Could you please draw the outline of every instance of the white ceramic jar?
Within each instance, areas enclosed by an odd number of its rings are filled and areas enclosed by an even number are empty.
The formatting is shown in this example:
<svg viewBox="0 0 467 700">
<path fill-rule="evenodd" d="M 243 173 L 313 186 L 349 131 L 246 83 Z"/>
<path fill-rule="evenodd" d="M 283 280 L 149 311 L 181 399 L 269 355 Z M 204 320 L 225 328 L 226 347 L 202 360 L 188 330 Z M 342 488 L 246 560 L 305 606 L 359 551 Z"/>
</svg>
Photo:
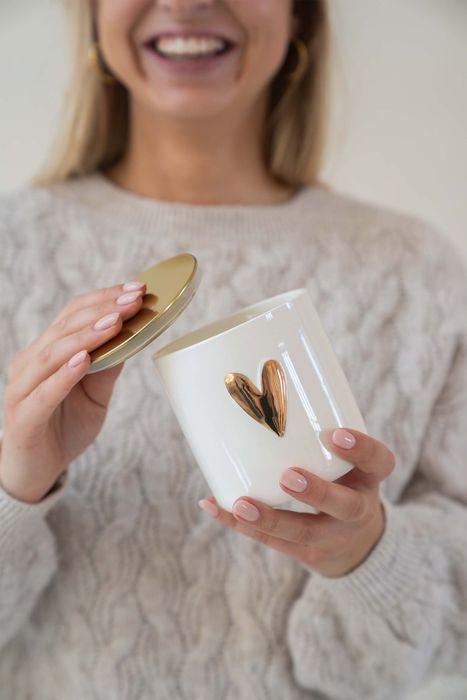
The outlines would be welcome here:
<svg viewBox="0 0 467 700">
<path fill-rule="evenodd" d="M 279 476 L 286 467 L 300 466 L 328 480 L 336 480 L 354 466 L 336 456 L 329 448 L 331 434 L 336 427 L 347 426 L 366 433 L 366 427 L 349 385 L 306 289 L 296 289 L 249 306 L 228 317 L 197 329 L 161 348 L 152 356 L 175 414 L 212 493 L 223 508 L 230 511 L 236 499 L 247 494 L 272 506 L 307 512 L 317 512 L 298 501 L 292 501 L 279 486 Z"/>
</svg>

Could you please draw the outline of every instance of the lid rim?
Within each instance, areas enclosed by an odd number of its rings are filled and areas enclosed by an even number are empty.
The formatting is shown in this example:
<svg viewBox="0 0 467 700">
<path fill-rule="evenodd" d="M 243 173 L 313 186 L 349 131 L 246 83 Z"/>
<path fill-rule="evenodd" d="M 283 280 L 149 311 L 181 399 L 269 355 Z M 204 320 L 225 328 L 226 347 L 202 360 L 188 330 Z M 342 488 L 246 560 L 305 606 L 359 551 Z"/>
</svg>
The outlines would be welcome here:
<svg viewBox="0 0 467 700">
<path fill-rule="evenodd" d="M 87 373 L 103 371 L 121 363 L 134 356 L 162 334 L 185 310 L 193 298 L 199 286 L 198 262 L 195 256 L 190 253 L 183 253 L 161 261 L 132 278 L 146 283 L 146 293 L 143 297 L 143 304 L 139 311 L 124 322 L 118 334 L 90 352 L 91 362 Z M 130 329 L 144 312 L 153 316 L 139 327 Z M 126 334 L 122 339 L 118 340 L 120 334 Z M 163 304 L 162 309 L 158 308 L 158 304 Z M 148 302 L 144 305 L 145 296 Z M 175 285 L 175 293 L 172 286 Z"/>
</svg>

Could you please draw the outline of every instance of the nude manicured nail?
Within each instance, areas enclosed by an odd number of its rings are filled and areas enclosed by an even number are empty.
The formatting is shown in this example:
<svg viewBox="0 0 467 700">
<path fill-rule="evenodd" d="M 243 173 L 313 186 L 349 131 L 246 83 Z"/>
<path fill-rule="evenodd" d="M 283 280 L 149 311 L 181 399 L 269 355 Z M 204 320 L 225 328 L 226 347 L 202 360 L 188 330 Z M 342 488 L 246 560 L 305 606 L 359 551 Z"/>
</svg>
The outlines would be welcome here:
<svg viewBox="0 0 467 700">
<path fill-rule="evenodd" d="M 352 434 L 347 431 L 343 429 L 338 429 L 333 432 L 332 437 L 334 443 L 342 448 L 349 449 L 355 446 L 356 442 L 355 438 Z"/>
<path fill-rule="evenodd" d="M 109 314 L 103 317 L 97 321 L 94 325 L 94 330 L 99 330 L 106 329 L 116 324 L 118 320 L 120 314 L 116 311 L 115 313 Z"/>
<path fill-rule="evenodd" d="M 308 485 L 307 479 L 301 474 L 291 469 L 287 469 L 282 473 L 280 477 L 280 481 L 284 486 L 293 491 L 297 492 L 301 492 L 305 491 Z"/>
<path fill-rule="evenodd" d="M 117 298 L 116 303 L 119 304 L 127 304 L 132 302 L 136 300 L 137 298 L 142 296 L 142 292 L 140 291 L 136 291 L 138 292 L 133 292 L 122 295 Z"/>
<path fill-rule="evenodd" d="M 239 501 L 234 504 L 233 510 L 234 514 L 240 516 L 240 517 L 249 521 L 255 521 L 259 518 L 260 514 L 259 510 L 252 504 L 246 501 Z"/>
<path fill-rule="evenodd" d="M 85 359 L 87 355 L 87 351 L 86 350 L 82 350 L 77 353 L 69 359 L 68 364 L 69 367 L 75 367 L 82 363 Z"/>
<path fill-rule="evenodd" d="M 144 282 L 134 281 L 133 281 L 125 283 L 122 287 L 123 291 L 129 291 L 142 289 L 145 285 L 145 283 Z"/>
<path fill-rule="evenodd" d="M 198 501 L 198 505 L 207 513 L 213 517 L 216 517 L 219 513 L 219 509 L 217 505 L 206 499 L 200 499 L 202 500 Z"/>
</svg>

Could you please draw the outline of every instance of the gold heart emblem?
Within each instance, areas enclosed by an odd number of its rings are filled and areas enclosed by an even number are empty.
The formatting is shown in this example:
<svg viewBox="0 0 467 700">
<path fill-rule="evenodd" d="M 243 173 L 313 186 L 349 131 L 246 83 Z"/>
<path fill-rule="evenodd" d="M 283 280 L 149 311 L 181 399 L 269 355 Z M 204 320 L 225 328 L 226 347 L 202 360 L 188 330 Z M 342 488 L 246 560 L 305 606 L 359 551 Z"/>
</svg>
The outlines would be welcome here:
<svg viewBox="0 0 467 700">
<path fill-rule="evenodd" d="M 225 384 L 232 397 L 248 415 L 281 437 L 285 434 L 287 401 L 286 390 L 286 380 L 284 371 L 280 363 L 275 360 L 269 360 L 264 363 L 262 374 L 262 391 L 261 393 L 250 379 L 241 373 L 230 373 L 225 376 Z"/>
</svg>

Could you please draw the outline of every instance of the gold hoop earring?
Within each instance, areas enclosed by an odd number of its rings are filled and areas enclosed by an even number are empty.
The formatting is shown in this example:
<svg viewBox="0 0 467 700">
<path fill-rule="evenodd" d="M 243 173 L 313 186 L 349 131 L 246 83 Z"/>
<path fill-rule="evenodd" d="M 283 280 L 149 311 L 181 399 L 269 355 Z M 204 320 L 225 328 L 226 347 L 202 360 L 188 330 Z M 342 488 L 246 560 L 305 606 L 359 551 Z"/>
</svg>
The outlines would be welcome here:
<svg viewBox="0 0 467 700">
<path fill-rule="evenodd" d="M 115 85 L 118 81 L 112 74 L 107 71 L 105 64 L 102 58 L 98 42 L 93 42 L 89 48 L 87 57 L 88 59 L 88 64 L 95 73 L 97 74 L 101 81 L 107 85 Z"/>
<path fill-rule="evenodd" d="M 303 40 L 297 37 L 294 37 L 290 44 L 295 47 L 297 54 L 298 58 L 297 63 L 294 69 L 291 73 L 287 75 L 287 80 L 290 82 L 297 82 L 302 76 L 308 65 L 309 58 L 309 54 L 307 46 Z"/>
</svg>

